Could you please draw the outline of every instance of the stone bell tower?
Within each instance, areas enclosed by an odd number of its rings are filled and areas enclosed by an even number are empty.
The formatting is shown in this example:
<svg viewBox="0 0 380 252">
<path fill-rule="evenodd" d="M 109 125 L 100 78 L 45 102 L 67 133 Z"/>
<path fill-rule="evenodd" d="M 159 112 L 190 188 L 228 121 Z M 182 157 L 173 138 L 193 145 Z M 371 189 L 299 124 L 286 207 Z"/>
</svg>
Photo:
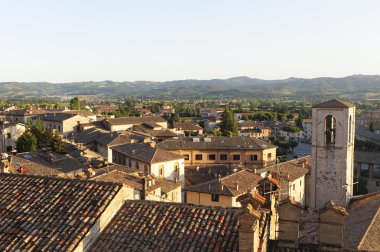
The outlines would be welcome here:
<svg viewBox="0 0 380 252">
<path fill-rule="evenodd" d="M 323 103 L 313 106 L 312 111 L 312 154 L 311 185 L 310 208 L 323 208 L 330 199 L 340 206 L 346 207 L 348 200 L 353 194 L 353 169 L 355 126 L 355 106 L 337 99 L 333 99 Z"/>
</svg>

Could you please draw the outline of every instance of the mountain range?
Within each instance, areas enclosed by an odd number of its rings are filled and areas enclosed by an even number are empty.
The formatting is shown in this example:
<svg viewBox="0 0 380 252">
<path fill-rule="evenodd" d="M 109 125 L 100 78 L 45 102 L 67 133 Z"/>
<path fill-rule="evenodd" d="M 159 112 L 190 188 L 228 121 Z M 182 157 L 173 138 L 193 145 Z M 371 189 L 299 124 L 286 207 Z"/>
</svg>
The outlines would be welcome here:
<svg viewBox="0 0 380 252">
<path fill-rule="evenodd" d="M 142 81 L 130 82 L 117 82 L 111 81 L 91 82 L 56 83 L 40 82 L 0 82 L 0 98 L 4 99 L 9 98 L 37 98 L 88 95 L 115 97 L 122 97 L 126 96 L 174 98 L 207 97 L 217 98 L 218 97 L 231 97 L 272 98 L 327 98 L 331 97 L 338 98 L 365 98 L 380 99 L 380 75 L 353 75 L 340 78 L 323 77 L 310 79 L 296 78 L 291 78 L 280 80 L 267 80 L 245 77 L 238 77 L 227 79 L 197 80 L 181 80 L 161 82 Z"/>
</svg>

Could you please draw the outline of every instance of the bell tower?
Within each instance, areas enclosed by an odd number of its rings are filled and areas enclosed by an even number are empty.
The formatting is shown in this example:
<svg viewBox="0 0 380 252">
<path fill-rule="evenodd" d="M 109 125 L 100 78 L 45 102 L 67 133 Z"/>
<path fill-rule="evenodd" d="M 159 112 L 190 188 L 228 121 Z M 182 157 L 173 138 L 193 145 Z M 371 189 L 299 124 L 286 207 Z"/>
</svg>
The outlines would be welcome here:
<svg viewBox="0 0 380 252">
<path fill-rule="evenodd" d="M 349 199 L 353 194 L 353 169 L 355 126 L 355 105 L 337 99 L 333 99 L 323 103 L 313 106 L 312 111 L 312 154 L 311 185 L 310 208 L 323 208 L 330 199 L 340 206 L 346 207 Z"/>
</svg>

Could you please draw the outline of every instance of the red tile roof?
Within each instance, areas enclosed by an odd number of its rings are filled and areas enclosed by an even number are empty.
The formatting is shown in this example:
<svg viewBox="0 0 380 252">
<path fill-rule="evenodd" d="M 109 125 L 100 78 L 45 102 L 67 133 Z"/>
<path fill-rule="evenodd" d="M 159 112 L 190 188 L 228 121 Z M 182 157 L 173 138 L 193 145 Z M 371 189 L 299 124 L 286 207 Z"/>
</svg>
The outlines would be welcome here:
<svg viewBox="0 0 380 252">
<path fill-rule="evenodd" d="M 222 178 L 215 179 L 210 181 L 199 184 L 193 185 L 184 189 L 187 191 L 203 193 L 216 194 L 224 195 L 234 197 L 232 196 L 237 196 L 245 193 L 251 190 L 256 187 L 263 178 L 260 176 L 247 170 L 242 170 Z"/>
<path fill-rule="evenodd" d="M 120 210 L 103 232 L 90 251 L 197 251 L 238 251 L 238 221 L 234 214 L 236 210 L 232 209 L 209 207 L 193 206 L 180 204 L 145 201 L 126 201 Z"/>
<path fill-rule="evenodd" d="M 88 233 L 91 227 L 92 227 L 121 188 L 121 185 L 116 184 L 54 178 L 24 175 L 4 174 L 0 174 L 0 251 L 73 251 Z"/>
</svg>

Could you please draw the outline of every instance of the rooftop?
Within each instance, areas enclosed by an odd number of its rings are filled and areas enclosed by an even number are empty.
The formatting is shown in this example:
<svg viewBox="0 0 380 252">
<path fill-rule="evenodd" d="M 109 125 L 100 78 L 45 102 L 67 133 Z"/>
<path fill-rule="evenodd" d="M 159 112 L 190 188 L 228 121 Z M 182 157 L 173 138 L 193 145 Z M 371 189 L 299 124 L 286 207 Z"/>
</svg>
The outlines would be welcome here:
<svg viewBox="0 0 380 252">
<path fill-rule="evenodd" d="M 45 121 L 46 121 L 62 122 L 69 119 L 75 116 L 77 116 L 76 114 L 72 114 L 64 113 L 60 112 L 62 113 L 47 113 L 41 116 L 41 119 Z"/>
<path fill-rule="evenodd" d="M 76 180 L 23 175 L 8 174 L 0 173 L 0 251 L 73 251 L 84 238 L 92 227 L 121 188 L 119 184 L 104 183 Z"/>
<path fill-rule="evenodd" d="M 286 179 L 293 181 L 306 175 L 309 171 L 311 167 L 312 157 L 310 156 L 305 156 L 307 157 L 303 157 L 295 159 L 285 162 L 273 165 L 273 166 L 266 167 L 266 170 L 272 174 L 274 178 L 278 179 L 278 173 L 280 172 L 281 176 Z"/>
<path fill-rule="evenodd" d="M 356 151 L 355 149 L 354 156 L 354 161 L 357 162 L 365 163 L 380 164 L 380 152 L 372 152 Z"/>
<path fill-rule="evenodd" d="M 380 242 L 379 244 L 380 236 L 380 192 L 377 192 L 365 195 L 353 197 L 347 210 L 348 211 L 348 215 L 345 222 L 344 248 L 357 249 L 361 251 L 380 251 Z"/>
<path fill-rule="evenodd" d="M 210 181 L 199 184 L 193 185 L 184 189 L 187 191 L 203 193 L 216 194 L 228 196 L 232 196 L 231 197 L 240 195 L 252 190 L 252 189 L 256 187 L 263 178 L 260 176 L 247 170 L 242 170 L 222 178 L 218 178 Z"/>
<path fill-rule="evenodd" d="M 356 106 L 347 102 L 342 101 L 338 99 L 332 99 L 313 106 L 313 108 L 351 108 Z"/>
<path fill-rule="evenodd" d="M 196 150 L 203 149 L 207 150 L 224 149 L 239 149 L 262 150 L 276 148 L 276 146 L 262 140 L 243 136 L 237 137 L 209 137 L 211 138 L 203 137 L 180 137 L 177 139 L 170 139 L 157 144 L 157 147 L 168 150 Z"/>
<path fill-rule="evenodd" d="M 220 164 L 222 165 L 216 164 L 209 164 L 211 165 L 191 166 L 186 166 L 186 170 L 185 175 L 186 186 L 195 185 L 193 184 L 198 184 L 210 181 L 220 176 L 222 177 L 227 176 L 236 172 L 244 169 L 244 166 L 236 165 L 231 166 Z"/>
<path fill-rule="evenodd" d="M 139 143 L 131 143 L 127 144 L 119 145 L 111 147 L 111 149 L 127 156 L 133 159 L 136 159 L 146 163 L 159 163 L 163 162 L 177 160 L 184 158 L 181 156 L 159 148 L 154 148 L 145 144 Z"/>
<path fill-rule="evenodd" d="M 237 210 L 214 207 L 205 207 L 171 203 L 144 201 L 126 201 L 120 210 L 103 232 L 100 237 L 92 247 L 91 251 L 202 251 L 238 251 L 238 221 L 234 214 Z"/>
<path fill-rule="evenodd" d="M 200 126 L 193 123 L 185 122 L 174 122 L 173 124 L 173 128 L 184 130 L 186 131 L 187 130 L 191 131 L 194 130 L 202 130 L 202 126 L 201 128 Z"/>
<path fill-rule="evenodd" d="M 153 123 L 163 123 L 167 122 L 163 117 L 155 116 L 148 116 L 144 117 L 127 117 L 115 118 L 111 118 L 105 119 L 109 124 L 114 125 L 129 125 L 134 124 Z"/>
</svg>

